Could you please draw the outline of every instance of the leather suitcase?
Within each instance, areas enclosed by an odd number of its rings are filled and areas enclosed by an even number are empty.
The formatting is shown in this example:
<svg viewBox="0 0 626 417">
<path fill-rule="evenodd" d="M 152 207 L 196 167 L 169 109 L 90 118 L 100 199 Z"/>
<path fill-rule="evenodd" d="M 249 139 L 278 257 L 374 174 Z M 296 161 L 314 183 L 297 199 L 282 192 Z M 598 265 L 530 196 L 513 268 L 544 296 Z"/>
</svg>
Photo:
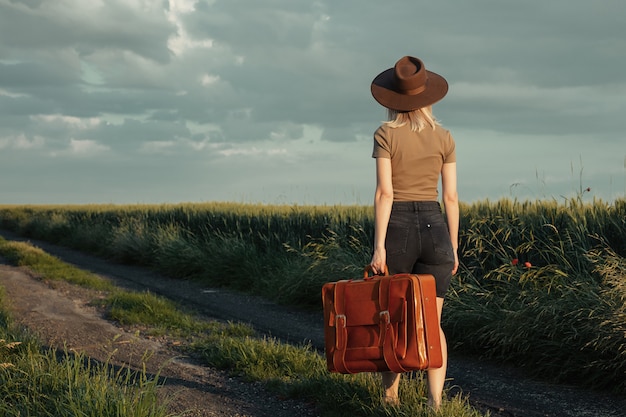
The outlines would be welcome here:
<svg viewBox="0 0 626 417">
<path fill-rule="evenodd" d="M 400 274 L 368 277 L 369 268 L 365 269 L 363 280 L 343 280 L 324 284 L 322 290 L 325 330 L 325 352 L 329 371 L 347 374 L 363 372 L 392 371 L 398 373 L 442 367 L 443 360 L 440 343 L 439 326 L 436 304 L 436 290 L 434 276 L 425 274 Z"/>
</svg>

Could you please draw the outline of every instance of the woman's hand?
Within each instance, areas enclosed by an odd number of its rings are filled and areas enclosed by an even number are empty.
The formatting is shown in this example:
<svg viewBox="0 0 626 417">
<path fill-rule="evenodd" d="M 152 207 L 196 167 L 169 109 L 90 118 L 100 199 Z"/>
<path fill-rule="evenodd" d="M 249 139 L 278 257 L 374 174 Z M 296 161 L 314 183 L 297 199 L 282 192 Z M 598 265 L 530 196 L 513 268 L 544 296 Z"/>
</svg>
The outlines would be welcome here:
<svg viewBox="0 0 626 417">
<path fill-rule="evenodd" d="M 386 260 L 386 250 L 383 248 L 375 249 L 370 265 L 374 274 L 385 274 Z"/>
<path fill-rule="evenodd" d="M 455 275 L 458 269 L 459 265 L 458 250 L 456 249 L 453 250 L 454 256 L 454 266 L 452 271 L 452 275 Z"/>
</svg>

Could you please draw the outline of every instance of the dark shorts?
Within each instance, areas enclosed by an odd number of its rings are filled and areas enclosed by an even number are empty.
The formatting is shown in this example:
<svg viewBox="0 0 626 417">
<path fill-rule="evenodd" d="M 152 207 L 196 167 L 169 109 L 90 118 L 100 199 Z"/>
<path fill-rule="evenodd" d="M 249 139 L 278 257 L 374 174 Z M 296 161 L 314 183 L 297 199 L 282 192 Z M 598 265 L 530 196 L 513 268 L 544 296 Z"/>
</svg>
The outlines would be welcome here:
<svg viewBox="0 0 626 417">
<path fill-rule="evenodd" d="M 393 202 L 386 238 L 387 265 L 390 274 L 404 273 L 421 274 L 431 274 L 436 278 L 437 296 L 443 298 L 448 290 L 452 277 L 451 273 L 454 266 L 454 255 L 447 225 L 444 219 L 439 203 L 434 201 L 425 201 L 421 202 Z"/>
</svg>

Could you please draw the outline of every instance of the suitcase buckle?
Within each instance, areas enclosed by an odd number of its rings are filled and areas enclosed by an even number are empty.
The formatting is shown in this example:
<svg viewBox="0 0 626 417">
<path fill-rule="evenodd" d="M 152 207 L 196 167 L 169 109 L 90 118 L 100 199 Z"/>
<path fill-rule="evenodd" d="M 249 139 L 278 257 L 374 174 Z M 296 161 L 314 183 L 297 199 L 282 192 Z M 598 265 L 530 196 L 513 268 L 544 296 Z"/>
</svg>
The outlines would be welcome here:
<svg viewBox="0 0 626 417">
<path fill-rule="evenodd" d="M 381 320 L 382 321 L 386 324 L 390 324 L 390 314 L 388 310 L 384 310 L 379 313 L 379 316 Z"/>
<path fill-rule="evenodd" d="M 342 314 L 338 314 L 335 318 L 336 339 L 335 344 L 336 349 L 340 351 L 345 351 L 347 344 L 347 320 L 346 316 Z"/>
</svg>

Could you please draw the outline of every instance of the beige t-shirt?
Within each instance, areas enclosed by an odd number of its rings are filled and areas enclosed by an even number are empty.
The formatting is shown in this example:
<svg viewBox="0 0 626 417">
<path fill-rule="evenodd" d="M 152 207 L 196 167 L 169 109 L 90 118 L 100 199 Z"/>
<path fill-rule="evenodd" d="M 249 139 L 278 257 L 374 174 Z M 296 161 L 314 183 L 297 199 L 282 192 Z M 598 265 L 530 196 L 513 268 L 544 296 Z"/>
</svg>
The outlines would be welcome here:
<svg viewBox="0 0 626 417">
<path fill-rule="evenodd" d="M 408 124 L 397 128 L 392 128 L 383 123 L 374 134 L 374 143 L 373 158 L 390 158 L 392 167 L 392 181 L 394 192 L 394 201 L 437 201 L 439 178 L 443 164 L 456 162 L 455 142 L 449 131 L 438 125 L 434 130 L 426 126 L 421 132 L 412 132 Z"/>
</svg>

